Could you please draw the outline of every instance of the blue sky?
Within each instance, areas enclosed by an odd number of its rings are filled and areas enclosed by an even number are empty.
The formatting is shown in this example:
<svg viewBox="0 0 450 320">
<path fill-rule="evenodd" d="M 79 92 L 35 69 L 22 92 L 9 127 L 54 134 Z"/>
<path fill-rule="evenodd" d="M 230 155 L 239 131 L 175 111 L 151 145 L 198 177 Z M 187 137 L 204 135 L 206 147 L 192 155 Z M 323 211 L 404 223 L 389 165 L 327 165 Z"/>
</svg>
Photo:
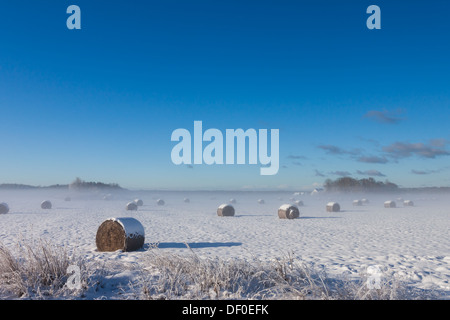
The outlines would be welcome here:
<svg viewBox="0 0 450 320">
<path fill-rule="evenodd" d="M 149 1 L 18 1 L 2 3 L 0 14 L 0 140 L 2 149 L 0 159 L 0 183 L 19 183 L 43 185 L 68 183 L 78 177 L 90 181 L 115 182 L 127 188 L 170 189 L 307 189 L 343 175 L 359 178 L 371 176 L 378 180 L 388 180 L 406 187 L 431 186 L 450 186 L 450 25 L 448 1 L 249 1 L 183 1 L 179 0 Z M 170 141 L 172 131 L 178 128 L 193 130 L 194 120 L 202 120 L 204 129 L 280 129 L 280 170 L 276 176 L 259 176 L 259 165 L 174 166 L 169 154 L 175 143 Z M 72 3 L 81 7 L 81 30 L 67 30 L 67 7 Z M 366 8 L 373 3 L 381 7 L 381 30 L 368 30 Z"/>
</svg>

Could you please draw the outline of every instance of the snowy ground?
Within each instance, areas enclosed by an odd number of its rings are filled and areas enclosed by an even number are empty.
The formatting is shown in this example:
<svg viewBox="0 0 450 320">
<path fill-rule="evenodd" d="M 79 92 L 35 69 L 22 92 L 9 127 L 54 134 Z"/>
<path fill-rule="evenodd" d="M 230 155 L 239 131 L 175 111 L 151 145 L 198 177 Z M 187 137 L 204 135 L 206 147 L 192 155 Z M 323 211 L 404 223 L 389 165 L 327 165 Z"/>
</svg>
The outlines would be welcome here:
<svg viewBox="0 0 450 320">
<path fill-rule="evenodd" d="M 121 261 L 130 264 L 138 264 L 143 255 L 155 244 L 161 251 L 179 254 L 189 254 L 186 243 L 201 257 L 210 257 L 270 260 L 290 254 L 308 263 L 324 268 L 329 275 L 356 276 L 371 266 L 378 266 L 382 272 L 401 276 L 418 288 L 442 290 L 448 298 L 450 289 L 450 198 L 446 195 L 351 195 L 293 195 L 293 193 L 207 192 L 129 192 L 104 200 L 102 194 L 84 194 L 53 190 L 4 191 L 0 192 L 0 202 L 7 202 L 11 212 L 0 216 L 0 243 L 13 250 L 21 240 L 46 239 L 88 259 Z M 144 225 L 146 238 L 144 249 L 128 253 L 120 252 L 105 253 L 96 251 L 95 238 L 97 229 L 104 220 L 111 217 L 134 217 Z M 300 218 L 293 220 L 278 219 L 277 210 L 283 203 L 292 203 L 292 198 L 301 199 L 305 204 L 300 208 Z M 235 198 L 236 215 L 232 217 L 218 217 L 216 213 L 218 205 L 228 202 L 230 198 Z M 134 212 L 125 210 L 126 203 L 136 198 L 143 199 L 144 205 Z M 325 210 L 327 201 L 337 201 L 341 206 L 341 212 L 331 213 Z M 352 206 L 352 200 L 368 197 L 370 203 L 361 207 Z M 415 207 L 403 207 L 403 202 L 396 199 L 400 196 L 414 201 Z M 44 200 L 49 200 L 54 204 L 51 210 L 40 209 L 40 203 Z M 398 208 L 386 209 L 383 205 L 385 200 L 395 200 Z M 165 200 L 165 206 L 158 206 L 155 201 L 160 198 Z M 182 202 L 185 197 L 190 198 L 190 203 Z M 265 204 L 258 203 L 257 199 L 265 199 Z M 65 196 L 70 196 L 72 201 L 64 201 Z"/>
</svg>

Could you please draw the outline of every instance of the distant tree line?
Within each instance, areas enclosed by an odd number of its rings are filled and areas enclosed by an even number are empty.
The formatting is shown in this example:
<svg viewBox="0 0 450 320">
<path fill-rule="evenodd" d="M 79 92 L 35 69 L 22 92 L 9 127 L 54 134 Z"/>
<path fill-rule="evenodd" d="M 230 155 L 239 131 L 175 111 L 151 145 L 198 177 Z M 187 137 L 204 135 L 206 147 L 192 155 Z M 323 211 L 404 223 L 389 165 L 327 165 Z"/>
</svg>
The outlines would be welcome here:
<svg viewBox="0 0 450 320">
<path fill-rule="evenodd" d="M 87 182 L 78 178 L 76 178 L 73 182 L 69 184 L 69 189 L 76 190 L 82 190 L 103 189 L 123 189 L 116 183 L 110 183 L 108 184 L 100 182 Z"/>
<path fill-rule="evenodd" d="M 8 183 L 4 183 L 6 184 L 0 184 L 0 189 L 9 189 L 13 190 L 18 189 L 32 189 L 36 188 L 36 187 L 28 185 L 20 184 Z"/>
<path fill-rule="evenodd" d="M 35 186 L 22 184 L 10 183 L 4 183 L 0 184 L 0 189 L 13 190 L 41 189 L 62 189 L 83 190 L 97 190 L 101 189 L 112 190 L 125 190 L 116 183 L 110 183 L 108 184 L 100 182 L 88 182 L 84 181 L 77 177 L 72 183 L 68 184 L 58 184 L 47 186 Z"/>
<path fill-rule="evenodd" d="M 373 178 L 356 179 L 349 177 L 342 177 L 335 180 L 327 179 L 324 184 L 324 187 L 327 192 L 366 192 L 364 191 L 371 192 L 394 191 L 398 190 L 398 186 L 395 184 L 388 181 L 383 182 L 381 181 L 377 181 Z"/>
<path fill-rule="evenodd" d="M 47 186 L 37 186 L 21 184 L 11 183 L 7 183 L 3 184 L 0 184 L 0 189 L 13 190 L 19 190 L 38 189 L 67 189 L 69 185 L 61 185 L 59 184 Z"/>
</svg>

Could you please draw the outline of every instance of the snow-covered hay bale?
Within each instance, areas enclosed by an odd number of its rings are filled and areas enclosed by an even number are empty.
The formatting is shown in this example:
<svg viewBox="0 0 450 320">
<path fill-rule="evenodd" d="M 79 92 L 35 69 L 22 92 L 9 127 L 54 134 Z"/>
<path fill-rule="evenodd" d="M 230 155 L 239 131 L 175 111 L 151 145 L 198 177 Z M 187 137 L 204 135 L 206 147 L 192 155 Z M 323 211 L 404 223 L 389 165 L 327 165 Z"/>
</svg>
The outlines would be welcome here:
<svg viewBox="0 0 450 320">
<path fill-rule="evenodd" d="M 404 206 L 414 206 L 414 205 L 413 201 L 409 200 L 406 200 L 403 202 Z"/>
<path fill-rule="evenodd" d="M 395 201 L 388 201 L 384 202 L 384 207 L 387 208 L 395 208 L 396 206 L 396 205 Z"/>
<path fill-rule="evenodd" d="M 233 216 L 235 215 L 235 211 L 234 207 L 228 204 L 223 204 L 219 206 L 217 210 L 217 215 L 220 216 Z"/>
<path fill-rule="evenodd" d="M 236 202 L 237 201 L 233 198 L 232 197 L 229 201 L 229 203 L 235 204 Z"/>
<path fill-rule="evenodd" d="M 362 199 L 361 200 L 362 204 L 364 205 L 369 204 L 370 201 L 368 199 L 364 198 Z"/>
<path fill-rule="evenodd" d="M 260 204 L 264 204 L 265 203 L 264 199 L 259 199 L 256 201 Z"/>
<path fill-rule="evenodd" d="M 329 212 L 339 212 L 340 210 L 340 205 L 338 203 L 334 202 L 329 202 L 326 206 L 326 211 Z"/>
<path fill-rule="evenodd" d="M 159 199 L 156 201 L 157 205 L 161 206 L 165 204 L 164 200 L 160 199 Z"/>
<path fill-rule="evenodd" d="M 353 202 L 353 206 L 362 206 L 363 204 L 362 200 L 354 200 Z"/>
<path fill-rule="evenodd" d="M 127 203 L 126 208 L 126 210 L 132 211 L 136 211 L 138 208 L 138 206 L 134 201 L 132 202 Z"/>
<path fill-rule="evenodd" d="M 41 203 L 41 208 L 44 209 L 51 209 L 52 207 L 52 203 L 48 200 L 46 200 Z"/>
<path fill-rule="evenodd" d="M 134 202 L 137 206 L 143 206 L 143 200 L 139 199 L 135 199 Z"/>
<path fill-rule="evenodd" d="M 299 208 L 298 210 L 297 206 L 288 204 L 283 204 L 278 210 L 278 215 L 280 219 L 295 219 L 299 217 L 300 215 Z"/>
<path fill-rule="evenodd" d="M 9 206 L 5 203 L 0 203 L 0 214 L 5 214 L 9 212 Z"/>
<path fill-rule="evenodd" d="M 294 203 L 298 206 L 304 206 L 304 205 L 303 201 L 299 200 L 296 200 Z"/>
<path fill-rule="evenodd" d="M 127 217 L 125 218 L 112 218 L 105 220 L 99 227 L 96 236 L 96 244 L 98 251 L 107 252 L 119 250 L 128 251 L 134 251 L 142 248 L 145 238 L 145 233 L 144 228 L 140 222 L 133 218 Z"/>
<path fill-rule="evenodd" d="M 183 201 L 185 203 L 190 203 L 190 199 L 188 198 L 184 198 Z"/>
</svg>

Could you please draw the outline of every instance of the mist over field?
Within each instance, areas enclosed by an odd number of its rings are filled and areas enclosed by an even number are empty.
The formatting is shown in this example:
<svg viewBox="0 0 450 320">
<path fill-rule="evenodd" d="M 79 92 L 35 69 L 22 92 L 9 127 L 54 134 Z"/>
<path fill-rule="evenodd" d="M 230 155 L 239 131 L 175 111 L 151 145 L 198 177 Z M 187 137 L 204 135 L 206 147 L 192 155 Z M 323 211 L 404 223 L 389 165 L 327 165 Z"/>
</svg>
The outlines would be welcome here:
<svg viewBox="0 0 450 320">
<path fill-rule="evenodd" d="M 194 254 L 200 259 L 270 263 L 288 258 L 325 273 L 331 279 L 345 279 L 349 281 L 361 281 L 360 286 L 367 289 L 362 279 L 375 267 L 379 270 L 378 276 L 392 284 L 393 279 L 402 283 L 402 299 L 432 298 L 439 299 L 449 298 L 450 258 L 448 231 L 450 226 L 449 200 L 447 193 L 393 193 L 381 194 L 343 193 L 267 192 L 195 191 L 138 191 L 124 190 L 109 192 L 76 191 L 52 189 L 0 190 L 0 200 L 8 203 L 11 211 L 0 216 L 0 245 L 15 254 L 21 244 L 37 244 L 43 241 L 64 249 L 68 256 L 82 257 L 85 261 L 105 264 L 105 271 L 111 275 L 102 280 L 108 283 L 114 273 L 121 275 L 107 295 L 111 299 L 118 299 L 116 288 L 119 284 L 126 293 L 136 298 L 140 293 L 127 285 L 138 282 L 138 270 L 148 267 L 148 256 L 161 254 L 187 258 Z M 96 233 L 101 223 L 111 217 L 132 217 L 141 222 L 145 230 L 145 242 L 141 249 L 131 252 L 98 252 L 95 241 Z M 300 217 L 292 220 L 278 218 L 277 211 L 282 204 L 295 204 L 297 200 Z M 235 215 L 231 217 L 219 217 L 216 212 L 220 204 L 229 204 L 232 198 Z M 144 203 L 135 211 L 126 211 L 126 203 L 140 198 Z M 331 201 L 340 203 L 340 212 L 327 212 L 326 205 Z M 43 200 L 52 201 L 52 210 L 41 209 L 40 205 Z M 385 208 L 383 203 L 388 200 L 396 201 L 396 208 Z M 97 293 L 86 290 L 83 296 L 88 299 L 97 297 Z M 353 204 L 354 200 L 364 198 L 369 201 L 359 207 Z M 190 297 L 185 293 L 169 297 L 176 300 Z M 403 200 L 412 200 L 415 206 L 404 206 Z M 157 205 L 157 199 L 164 199 L 164 205 Z M 81 300 L 79 293 L 71 293 Z"/>
</svg>

